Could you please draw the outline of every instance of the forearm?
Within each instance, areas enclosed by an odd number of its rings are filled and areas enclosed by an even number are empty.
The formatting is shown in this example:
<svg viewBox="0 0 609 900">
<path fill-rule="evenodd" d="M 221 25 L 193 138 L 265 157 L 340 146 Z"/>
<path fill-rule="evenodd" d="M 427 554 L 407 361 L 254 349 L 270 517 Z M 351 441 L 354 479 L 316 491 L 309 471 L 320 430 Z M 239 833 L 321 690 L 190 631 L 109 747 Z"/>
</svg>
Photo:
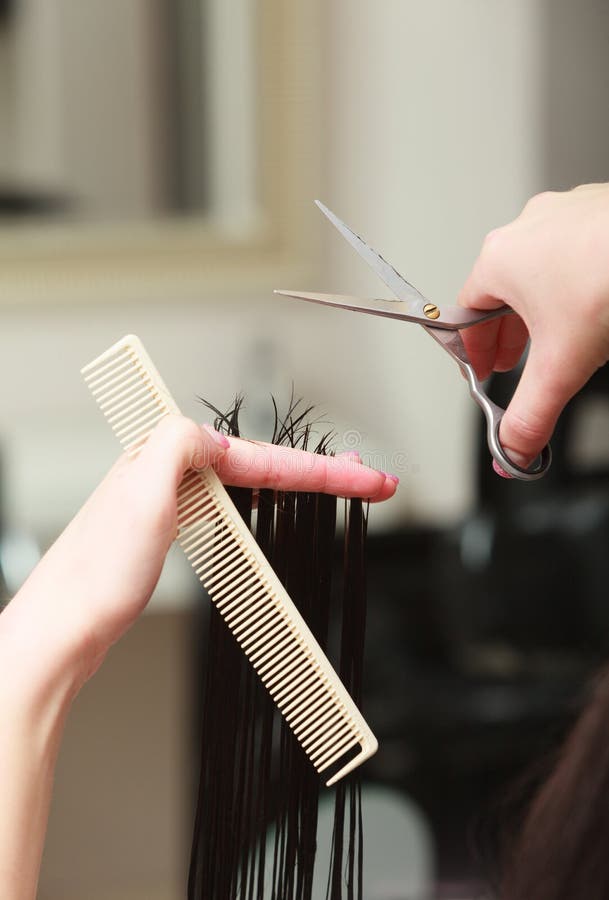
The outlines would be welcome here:
<svg viewBox="0 0 609 900">
<path fill-rule="evenodd" d="M 29 597 L 18 595 L 0 617 L 0 900 L 31 900 L 35 899 L 50 804 L 55 765 L 66 717 L 76 690 L 76 683 L 70 668 L 57 665 L 47 650 L 53 636 L 45 633 L 45 622 L 31 618 L 32 608 Z"/>
</svg>

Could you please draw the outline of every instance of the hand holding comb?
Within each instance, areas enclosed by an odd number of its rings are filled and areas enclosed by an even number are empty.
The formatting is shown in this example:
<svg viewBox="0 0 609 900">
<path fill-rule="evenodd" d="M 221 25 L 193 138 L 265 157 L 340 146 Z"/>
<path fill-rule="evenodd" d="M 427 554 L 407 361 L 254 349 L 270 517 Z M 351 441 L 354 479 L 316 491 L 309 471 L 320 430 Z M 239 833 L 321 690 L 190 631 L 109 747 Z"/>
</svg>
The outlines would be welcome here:
<svg viewBox="0 0 609 900">
<path fill-rule="evenodd" d="M 189 471 L 178 491 L 178 540 L 198 577 L 270 693 L 313 765 L 319 773 L 332 769 L 327 785 L 334 784 L 372 755 L 377 749 L 376 739 L 243 522 L 212 468 L 202 471 Z M 136 455 L 162 417 L 180 412 L 137 336 L 126 336 L 83 369 L 83 374 L 92 393 L 128 455 Z"/>
</svg>

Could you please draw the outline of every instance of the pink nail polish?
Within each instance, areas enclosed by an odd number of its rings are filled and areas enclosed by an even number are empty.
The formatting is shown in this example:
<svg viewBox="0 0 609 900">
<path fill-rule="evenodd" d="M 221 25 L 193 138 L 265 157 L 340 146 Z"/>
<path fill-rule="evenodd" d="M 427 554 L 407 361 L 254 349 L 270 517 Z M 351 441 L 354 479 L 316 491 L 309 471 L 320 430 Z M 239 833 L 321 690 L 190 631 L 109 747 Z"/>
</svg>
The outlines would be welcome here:
<svg viewBox="0 0 609 900">
<path fill-rule="evenodd" d="M 216 430 L 209 424 L 206 423 L 201 426 L 212 438 L 218 445 L 224 449 L 228 449 L 230 447 L 230 443 L 227 437 Z"/>
<path fill-rule="evenodd" d="M 382 475 L 387 479 L 391 480 L 394 484 L 398 484 L 400 480 L 399 477 L 393 474 L 389 473 L 379 470 Z"/>
<path fill-rule="evenodd" d="M 494 470 L 496 474 L 505 479 L 512 479 L 513 476 L 506 472 L 499 464 L 494 458 L 492 464 Z"/>
</svg>

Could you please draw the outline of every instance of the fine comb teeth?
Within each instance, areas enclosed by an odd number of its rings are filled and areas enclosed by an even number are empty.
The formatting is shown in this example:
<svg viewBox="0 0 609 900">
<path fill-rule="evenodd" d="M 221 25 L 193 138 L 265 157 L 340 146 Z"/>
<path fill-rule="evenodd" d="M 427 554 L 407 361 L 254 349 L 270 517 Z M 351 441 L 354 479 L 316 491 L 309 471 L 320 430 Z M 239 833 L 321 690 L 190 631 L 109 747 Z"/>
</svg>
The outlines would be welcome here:
<svg viewBox="0 0 609 900">
<path fill-rule="evenodd" d="M 230 628 L 318 772 L 339 768 L 326 783 L 332 785 L 376 752 L 377 741 L 249 531 L 213 469 L 188 471 L 178 490 L 178 540 L 199 579 Z M 87 384 L 128 455 L 136 455 L 157 423 L 166 415 L 180 412 L 139 339 L 129 334 L 81 370 Z"/>
</svg>

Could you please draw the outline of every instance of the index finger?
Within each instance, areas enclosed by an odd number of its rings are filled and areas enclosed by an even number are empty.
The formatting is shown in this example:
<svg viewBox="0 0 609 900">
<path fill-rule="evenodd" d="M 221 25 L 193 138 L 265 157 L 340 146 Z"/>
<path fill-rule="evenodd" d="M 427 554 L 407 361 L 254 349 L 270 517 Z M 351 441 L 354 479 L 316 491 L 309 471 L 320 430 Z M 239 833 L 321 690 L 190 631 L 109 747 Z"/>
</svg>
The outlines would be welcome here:
<svg viewBox="0 0 609 900">
<path fill-rule="evenodd" d="M 229 437 L 230 446 L 222 458 L 214 464 L 214 468 L 221 480 L 228 485 L 286 491 L 308 491 L 331 494 L 343 497 L 372 498 L 376 501 L 390 498 L 396 491 L 398 479 L 362 464 L 352 456 L 327 456 L 298 449 L 282 447 L 271 444 Z"/>
<path fill-rule="evenodd" d="M 476 325 L 460 332 L 468 354 L 479 378 L 483 380 L 489 376 L 493 370 L 504 370 L 512 367 L 521 355 L 527 340 L 526 328 L 519 317 L 509 316 L 503 319 L 497 319 Z M 485 255 L 483 251 L 473 268 L 458 296 L 458 304 L 468 309 L 491 310 L 505 305 L 506 300 L 490 292 L 488 288 L 488 279 L 483 277 L 485 268 L 484 261 Z M 487 236 L 486 247 L 492 240 L 493 234 Z"/>
</svg>

